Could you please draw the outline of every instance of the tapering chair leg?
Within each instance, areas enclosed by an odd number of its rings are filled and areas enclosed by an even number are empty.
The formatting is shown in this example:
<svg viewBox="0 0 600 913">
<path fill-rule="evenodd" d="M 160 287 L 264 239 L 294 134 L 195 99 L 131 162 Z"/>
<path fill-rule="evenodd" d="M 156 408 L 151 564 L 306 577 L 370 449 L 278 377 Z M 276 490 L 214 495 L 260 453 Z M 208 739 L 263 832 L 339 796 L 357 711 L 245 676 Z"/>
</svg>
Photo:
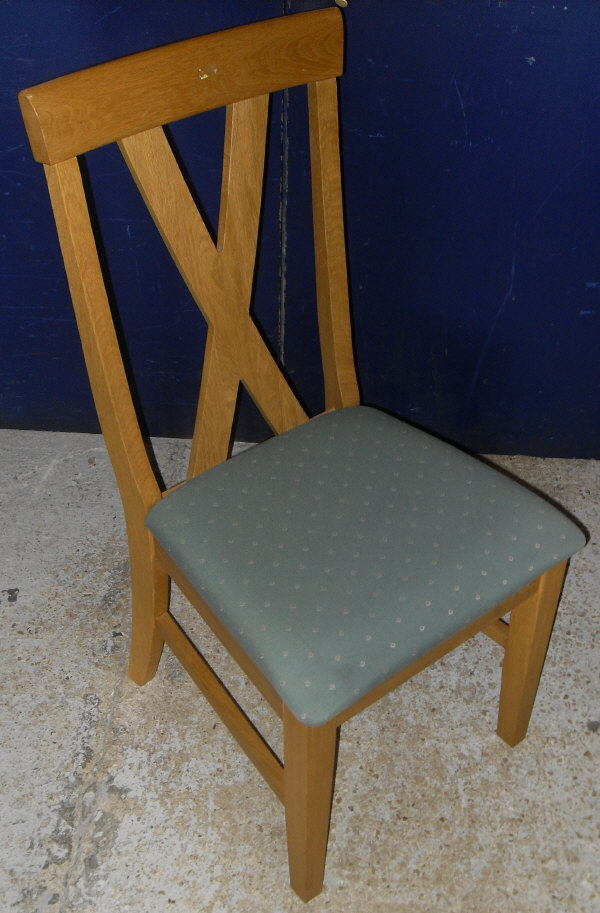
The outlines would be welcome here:
<svg viewBox="0 0 600 913">
<path fill-rule="evenodd" d="M 497 734 L 511 746 L 515 746 L 525 737 L 530 719 L 566 572 L 566 562 L 562 562 L 541 576 L 538 581 L 538 586 L 533 595 L 511 613 L 508 637 L 503 664 Z"/>
<path fill-rule="evenodd" d="M 284 788 L 286 823 L 291 886 L 304 901 L 309 901 L 322 890 L 336 765 L 337 729 L 332 725 L 314 727 L 304 726 L 284 707 Z"/>
<path fill-rule="evenodd" d="M 164 640 L 155 623 L 156 618 L 169 609 L 169 578 L 166 572 L 159 566 L 149 534 L 144 530 L 141 546 L 136 549 L 130 541 L 130 560 L 132 607 L 132 626 L 128 675 L 137 685 L 144 685 L 154 677 L 162 654 Z"/>
</svg>

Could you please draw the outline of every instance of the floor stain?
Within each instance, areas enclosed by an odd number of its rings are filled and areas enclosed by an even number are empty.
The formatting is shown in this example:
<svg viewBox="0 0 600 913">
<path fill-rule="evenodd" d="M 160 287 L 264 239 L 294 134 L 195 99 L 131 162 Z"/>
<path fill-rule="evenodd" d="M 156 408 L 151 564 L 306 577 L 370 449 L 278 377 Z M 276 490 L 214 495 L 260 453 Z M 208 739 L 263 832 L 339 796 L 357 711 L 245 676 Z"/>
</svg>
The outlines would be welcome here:
<svg viewBox="0 0 600 913">
<path fill-rule="evenodd" d="M 17 602 L 19 592 L 20 592 L 19 588 L 9 588 L 1 590 L 0 593 L 7 596 L 7 600 L 8 604 L 13 604 Z"/>
</svg>

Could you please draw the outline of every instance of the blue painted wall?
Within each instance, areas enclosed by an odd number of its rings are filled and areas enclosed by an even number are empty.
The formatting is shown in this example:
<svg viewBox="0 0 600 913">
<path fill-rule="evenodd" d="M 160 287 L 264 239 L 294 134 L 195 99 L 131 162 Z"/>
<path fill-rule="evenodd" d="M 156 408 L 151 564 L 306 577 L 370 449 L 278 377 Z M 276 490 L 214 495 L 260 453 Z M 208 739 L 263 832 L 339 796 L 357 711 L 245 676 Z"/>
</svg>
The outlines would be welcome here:
<svg viewBox="0 0 600 913">
<path fill-rule="evenodd" d="M 600 456 L 600 278 L 600 5 L 592 0 L 573 2 L 433 2 L 426 0 L 393 4 L 362 0 L 347 7 L 348 74 L 342 86 L 348 224 L 361 373 L 365 396 L 477 450 Z"/>
<path fill-rule="evenodd" d="M 348 69 L 340 87 L 353 308 L 363 397 L 477 450 L 600 457 L 600 371 L 598 367 L 600 296 L 600 7 L 595 0 L 573 3 L 466 0 L 351 0 L 346 12 Z M 237 23 L 331 4 L 307 0 L 211 3 L 200 0 L 127 0 L 3 0 L 0 7 L 3 125 L 0 147 L 1 251 L 0 332 L 3 340 L 0 368 L 0 423 L 6 427 L 96 428 L 41 168 L 31 158 L 15 100 L 17 89 L 102 60 Z M 89 164 L 100 220 L 113 231 L 105 252 L 123 305 L 124 331 L 149 425 L 154 433 L 185 434 L 192 423 L 204 334 L 196 307 L 176 277 L 115 149 L 94 153 Z M 319 373 L 306 225 L 308 164 L 302 98 L 294 92 L 276 109 L 268 176 L 267 220 L 259 273 L 257 309 L 266 331 L 311 406 L 319 408 Z M 211 115 L 210 124 L 175 133 L 210 218 L 216 219 L 221 122 Z M 259 433 L 249 412 L 244 412 L 241 435 Z"/>
<path fill-rule="evenodd" d="M 239 0 L 219 4 L 172 0 L 168 4 L 131 0 L 123 4 L 109 0 L 4 0 L 0 5 L 0 33 L 3 37 L 2 54 L 3 132 L 0 169 L 2 184 L 2 242 L 0 269 L 3 277 L 0 322 L 3 344 L 0 384 L 0 426 L 95 431 L 98 427 L 72 312 L 42 167 L 33 161 L 15 97 L 19 89 L 89 65 L 190 36 L 282 13 L 283 0 L 261 0 L 252 4 Z M 160 239 L 116 147 L 107 147 L 86 158 L 98 220 L 103 230 L 105 257 L 120 310 L 124 340 L 149 431 L 156 434 L 187 435 L 193 426 L 205 336 L 203 321 Z M 173 134 L 212 225 L 216 227 L 220 186 L 224 119 L 220 112 L 172 128 Z M 258 289 L 267 332 L 277 346 L 280 231 L 278 221 L 281 163 L 280 112 L 275 109 L 266 212 L 271 229 L 266 231 Z"/>
</svg>

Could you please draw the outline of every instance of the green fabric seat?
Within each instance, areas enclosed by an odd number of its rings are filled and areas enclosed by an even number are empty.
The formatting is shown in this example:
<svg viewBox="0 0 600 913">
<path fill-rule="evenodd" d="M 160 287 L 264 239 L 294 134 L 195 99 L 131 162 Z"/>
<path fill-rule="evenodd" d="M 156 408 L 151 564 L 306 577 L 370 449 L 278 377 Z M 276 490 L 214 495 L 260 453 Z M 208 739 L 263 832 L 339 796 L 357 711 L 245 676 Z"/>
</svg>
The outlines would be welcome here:
<svg viewBox="0 0 600 913">
<path fill-rule="evenodd" d="M 243 453 L 173 490 L 148 513 L 147 526 L 194 586 L 259 667 L 295 715 L 311 726 L 331 719 L 377 685 L 580 548 L 586 540 L 578 527 L 550 503 L 486 464 L 378 410 L 360 406 L 326 414 Z"/>
</svg>

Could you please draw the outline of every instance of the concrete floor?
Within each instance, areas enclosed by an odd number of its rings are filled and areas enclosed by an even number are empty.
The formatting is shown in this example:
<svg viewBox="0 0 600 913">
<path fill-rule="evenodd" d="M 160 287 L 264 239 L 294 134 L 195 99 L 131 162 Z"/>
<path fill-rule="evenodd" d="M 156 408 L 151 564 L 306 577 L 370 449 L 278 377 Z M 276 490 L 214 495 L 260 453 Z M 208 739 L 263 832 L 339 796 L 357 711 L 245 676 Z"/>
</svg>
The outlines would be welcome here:
<svg viewBox="0 0 600 913">
<path fill-rule="evenodd" d="M 592 541 L 572 564 L 527 740 L 512 751 L 494 734 L 501 650 L 480 636 L 343 728 L 324 892 L 307 907 L 288 889 L 283 810 L 166 649 L 156 679 L 139 689 L 126 678 L 129 626 L 127 557 L 121 507 L 102 440 L 90 435 L 0 431 L 2 519 L 1 612 L 3 628 L 0 855 L 0 903 L 2 910 L 117 913 L 209 912 L 220 913 L 292 913 L 306 909 L 319 913 L 404 913 L 574 913 L 600 911 L 600 765 L 600 662 L 598 652 L 600 621 L 600 462 L 507 458 L 499 461 L 562 502 L 588 527 Z M 278 723 L 216 649 L 207 652 L 235 683 L 239 697 L 278 745 Z M 185 444 L 161 441 L 157 446 L 169 477 L 179 475 Z"/>
</svg>

